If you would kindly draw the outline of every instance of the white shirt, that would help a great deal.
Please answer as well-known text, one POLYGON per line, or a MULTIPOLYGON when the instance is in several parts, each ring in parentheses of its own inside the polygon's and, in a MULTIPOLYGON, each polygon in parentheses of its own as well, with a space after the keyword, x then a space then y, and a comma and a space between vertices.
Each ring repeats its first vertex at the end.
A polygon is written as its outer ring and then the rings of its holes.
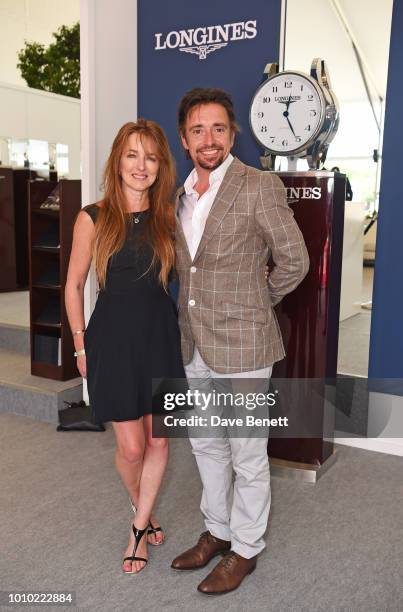
POLYGON ((213 203, 226 172, 233 160, 233 156, 230 153, 220 166, 210 173, 209 178, 209 188, 204 194, 200 196, 194 187, 198 180, 197 170, 194 168, 187 178, 184 184, 185 193, 181 197, 181 202, 179 208, 179 217, 191 257, 193 260, 203 234, 207 218, 213 203))

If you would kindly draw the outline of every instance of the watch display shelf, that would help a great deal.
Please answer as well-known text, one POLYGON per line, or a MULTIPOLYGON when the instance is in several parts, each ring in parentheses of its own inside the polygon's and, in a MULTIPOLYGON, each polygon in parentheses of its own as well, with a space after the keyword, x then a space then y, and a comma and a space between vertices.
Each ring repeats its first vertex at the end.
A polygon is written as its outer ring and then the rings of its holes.
POLYGON ((28 217, 28 194, 29 182, 32 180, 40 180, 37 171, 25 168, 13 168, 14 184, 14 199, 15 229, 17 281, 18 288, 22 290, 27 290, 29 285, 29 270, 28 217))
POLYGON ((29 181, 29 274, 30 308, 31 358, 31 374, 62 381, 71 379, 79 376, 74 355, 74 346, 65 308, 64 294, 75 219, 81 208, 81 180, 63 180, 59 181, 29 181), (59 210, 40 207, 54 190, 58 190, 59 210))
MULTIPOLYGON (((2 248, 0 262, 0 291, 16 291, 27 290, 29 285, 28 205, 28 187, 31 180, 43 180, 39 176, 37 171, 26 168, 15 168, 0 166, 0 243, 2 248)), ((57 172, 49 173, 57 179, 57 172)))
POLYGON ((1 248, 0 271, 0 291, 16 291, 18 288, 17 279, 16 256, 15 234, 14 230, 15 224, 14 195, 14 189, 13 172, 12 168, 0 167, 0 242, 1 248))

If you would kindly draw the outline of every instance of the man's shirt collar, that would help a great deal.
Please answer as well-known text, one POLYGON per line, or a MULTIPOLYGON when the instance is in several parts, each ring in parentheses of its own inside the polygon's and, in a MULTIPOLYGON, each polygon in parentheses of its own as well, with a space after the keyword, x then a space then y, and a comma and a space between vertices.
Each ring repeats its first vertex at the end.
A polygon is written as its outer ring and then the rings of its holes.
MULTIPOLYGON (((220 166, 210 173, 209 178, 209 184, 210 188, 216 183, 222 181, 228 168, 234 159, 231 153, 230 153, 220 166)), ((194 167, 193 169, 187 178, 184 184, 184 190, 187 195, 197 194, 197 198, 199 195, 194 188, 194 187, 198 180, 197 170, 194 167)))

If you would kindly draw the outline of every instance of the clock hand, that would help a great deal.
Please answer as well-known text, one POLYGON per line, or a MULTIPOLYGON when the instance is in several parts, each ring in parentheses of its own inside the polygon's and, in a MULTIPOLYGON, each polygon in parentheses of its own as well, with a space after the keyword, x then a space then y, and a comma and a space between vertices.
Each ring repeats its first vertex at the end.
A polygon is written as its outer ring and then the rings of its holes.
POLYGON ((291 98, 292 94, 290 94, 289 98, 286 104, 286 111, 288 111, 291 101, 291 98))
POLYGON ((287 115, 286 118, 286 119, 292 132, 294 136, 295 138, 296 136, 296 135, 294 131, 293 127, 287 115))
POLYGON ((294 136, 295 138, 296 136, 296 135, 294 131, 293 127, 289 119, 289 114, 288 110, 285 110, 283 113, 283 115, 286 119, 291 130, 294 136))

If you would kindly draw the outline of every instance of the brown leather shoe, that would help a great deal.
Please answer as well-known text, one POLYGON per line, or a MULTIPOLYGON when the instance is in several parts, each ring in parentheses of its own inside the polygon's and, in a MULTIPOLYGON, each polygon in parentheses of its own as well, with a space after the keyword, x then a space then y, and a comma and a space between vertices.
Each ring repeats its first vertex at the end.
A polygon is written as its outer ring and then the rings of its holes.
POLYGON ((199 591, 205 594, 214 595, 224 594, 234 590, 239 587, 246 575, 250 574, 255 570, 257 562, 257 556, 247 559, 233 551, 229 551, 212 571, 197 587, 199 591))
POLYGON ((208 531, 202 533, 197 544, 174 559, 171 565, 172 568, 179 570, 189 570, 201 568, 207 565, 212 558, 222 553, 224 553, 230 550, 231 542, 220 539, 214 536, 208 531))

